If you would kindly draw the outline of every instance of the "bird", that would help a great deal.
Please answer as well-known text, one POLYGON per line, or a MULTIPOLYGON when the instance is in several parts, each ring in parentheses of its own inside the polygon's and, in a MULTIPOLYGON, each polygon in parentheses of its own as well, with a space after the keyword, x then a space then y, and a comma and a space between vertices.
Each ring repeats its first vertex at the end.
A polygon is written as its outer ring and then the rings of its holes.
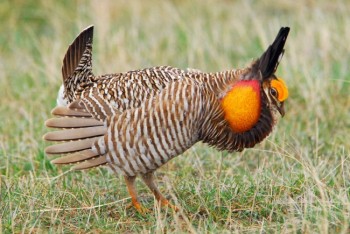
POLYGON ((123 175, 131 198, 132 205, 142 214, 148 210, 139 202, 134 180, 139 176, 151 191, 159 204, 177 210, 179 209, 168 201, 157 187, 154 174, 156 170, 200 141, 221 151, 235 152, 252 147, 261 142, 270 134, 280 118, 285 115, 284 104, 289 95, 287 86, 284 80, 275 74, 284 52, 284 46, 290 30, 290 27, 282 27, 273 42, 260 57, 244 68, 211 73, 191 69, 185 70, 168 66, 163 66, 99 76, 93 76, 91 59, 93 27, 89 27, 81 33, 69 47, 65 56, 62 69, 63 83, 58 96, 58 105, 50 112, 56 117, 46 120, 45 126, 58 129, 47 133, 43 137, 46 141, 57 142, 45 149, 46 154, 63 155, 51 161, 57 165, 73 165, 72 170, 83 170, 107 165, 114 173, 123 175))

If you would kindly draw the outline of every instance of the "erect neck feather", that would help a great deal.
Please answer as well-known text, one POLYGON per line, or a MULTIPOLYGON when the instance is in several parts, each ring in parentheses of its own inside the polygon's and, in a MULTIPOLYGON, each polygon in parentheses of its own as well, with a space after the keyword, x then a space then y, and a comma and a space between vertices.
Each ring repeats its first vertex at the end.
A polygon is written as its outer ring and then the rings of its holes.
POLYGON ((227 92, 221 100, 221 106, 224 112, 225 119, 227 120, 231 128, 235 132, 240 133, 245 132, 251 129, 258 121, 260 116, 261 110, 261 105, 260 82, 257 80, 242 80, 244 81, 239 81, 233 84, 232 88, 227 92))

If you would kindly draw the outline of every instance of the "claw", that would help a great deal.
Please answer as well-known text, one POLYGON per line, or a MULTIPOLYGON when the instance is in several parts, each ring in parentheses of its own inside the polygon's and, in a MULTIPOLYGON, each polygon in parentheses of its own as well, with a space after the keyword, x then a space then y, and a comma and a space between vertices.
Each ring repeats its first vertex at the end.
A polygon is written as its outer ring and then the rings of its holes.
POLYGON ((144 215, 151 212, 150 211, 150 210, 145 207, 138 202, 132 202, 125 208, 130 209, 133 207, 141 214, 144 215))
POLYGON ((176 212, 180 211, 178 210, 180 209, 176 206, 171 204, 167 199, 163 199, 161 202, 162 207, 168 207, 175 211, 176 212))

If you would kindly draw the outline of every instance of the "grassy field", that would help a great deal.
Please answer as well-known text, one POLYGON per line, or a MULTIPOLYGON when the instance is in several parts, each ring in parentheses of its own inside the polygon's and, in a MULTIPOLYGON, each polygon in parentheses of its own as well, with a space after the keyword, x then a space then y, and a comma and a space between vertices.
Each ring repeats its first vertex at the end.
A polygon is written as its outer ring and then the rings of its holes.
POLYGON ((0 5, 0 220, 0 229, 3 233, 58 232, 84 233, 147 232, 165 233, 180 232, 295 233, 350 233, 350 95, 350 26, 350 3, 345 1, 269 1, 91 1, 1 0, 0 5), (42 152, 46 145, 41 138, 47 130, 43 125, 55 104, 56 94, 61 82, 61 65, 64 54, 69 44, 82 29, 91 24, 95 24, 94 52, 93 61, 95 74, 118 72, 157 65, 198 68, 204 71, 215 71, 244 66, 260 55, 272 41, 281 26, 291 26, 291 32, 286 45, 286 52, 277 73, 287 81, 290 91, 286 106, 287 113, 269 138, 254 148, 233 154, 218 152, 200 143, 158 170, 157 179, 161 189, 180 209, 179 213, 155 207, 153 197, 143 183, 138 183, 142 201, 152 212, 144 216, 126 207, 130 202, 123 179, 102 168, 84 172, 70 172, 68 167, 57 167, 50 164, 51 159, 42 152))

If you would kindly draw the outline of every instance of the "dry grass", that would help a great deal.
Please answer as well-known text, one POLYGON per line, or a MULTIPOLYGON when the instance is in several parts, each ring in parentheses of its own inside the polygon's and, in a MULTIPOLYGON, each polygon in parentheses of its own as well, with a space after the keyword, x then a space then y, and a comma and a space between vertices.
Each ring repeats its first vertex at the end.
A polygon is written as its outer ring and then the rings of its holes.
MULTIPOLYGON (((181 232, 225 232, 346 233, 350 231, 350 171, 349 154, 350 100, 349 96, 350 32, 350 4, 341 1, 258 1, 105 1, 14 1, 5 0, 0 2, 0 185, 0 230, 7 232, 181 232), (144 216, 125 208, 130 201, 122 179, 102 169, 75 173, 50 165, 50 158, 43 154, 44 145, 40 137, 47 131, 42 125, 55 103, 56 93, 61 82, 60 65, 67 47, 81 29, 91 24, 95 24, 94 59, 94 72, 98 74, 122 71, 156 65, 167 65, 198 68, 205 71, 214 71, 243 66, 261 54, 274 37, 281 26, 291 26, 291 32, 287 42, 286 52, 278 71, 290 86, 290 97, 287 103, 287 114, 269 138, 257 147, 237 154, 220 153, 202 144, 197 145, 158 171, 158 181, 163 192, 169 195, 182 211, 178 214, 154 207, 154 212, 144 216)), ((140 182, 139 186, 143 201, 148 208, 153 209, 153 197, 140 182)))

